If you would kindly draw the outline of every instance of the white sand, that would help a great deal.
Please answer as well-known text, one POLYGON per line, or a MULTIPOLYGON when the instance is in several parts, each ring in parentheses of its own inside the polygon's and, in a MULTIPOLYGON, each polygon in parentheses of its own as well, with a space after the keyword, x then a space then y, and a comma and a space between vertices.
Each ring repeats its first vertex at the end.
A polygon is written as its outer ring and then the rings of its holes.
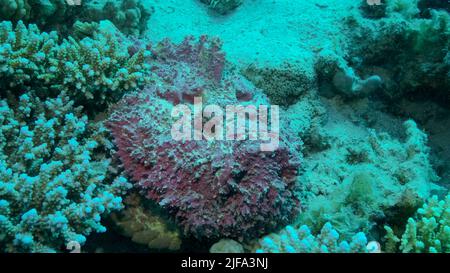
POLYGON ((244 0, 244 4, 229 15, 223 16, 211 13, 205 5, 196 0, 148 0, 155 8, 155 13, 149 21, 149 30, 147 34, 152 41, 159 41, 164 38, 168 37, 178 42, 188 35, 198 36, 204 34, 220 37, 224 43, 224 49, 227 54, 228 60, 238 64, 245 64, 255 63, 266 66, 277 66, 286 61, 293 63, 298 62, 307 70, 312 68, 315 53, 323 47, 336 47, 344 38, 340 33, 340 26, 343 18, 350 10, 358 5, 360 1, 350 0, 244 0))

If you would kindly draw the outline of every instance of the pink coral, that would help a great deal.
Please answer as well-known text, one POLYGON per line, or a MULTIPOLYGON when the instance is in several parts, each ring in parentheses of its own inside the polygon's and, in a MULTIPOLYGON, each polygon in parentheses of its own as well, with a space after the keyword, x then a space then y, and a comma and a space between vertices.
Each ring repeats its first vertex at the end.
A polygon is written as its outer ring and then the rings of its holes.
POLYGON ((199 238, 211 238, 228 237, 240 239, 259 236, 281 225, 287 224, 298 211, 299 201, 295 193, 297 189, 296 180, 301 155, 288 150, 285 138, 281 136, 280 148, 272 152, 260 152, 260 140, 232 141, 207 140, 177 141, 172 139, 170 131, 173 120, 170 114, 173 106, 181 102, 190 104, 194 95, 208 97, 207 99, 221 105, 225 103, 249 103, 260 104, 268 101, 262 93, 239 75, 231 71, 224 71, 224 58, 216 44, 203 37, 197 45, 193 45, 190 38, 177 47, 166 40, 154 54, 155 58, 151 61, 157 78, 155 84, 139 92, 127 95, 115 107, 108 124, 118 148, 118 154, 126 171, 145 195, 167 209, 176 219, 186 234, 199 238))

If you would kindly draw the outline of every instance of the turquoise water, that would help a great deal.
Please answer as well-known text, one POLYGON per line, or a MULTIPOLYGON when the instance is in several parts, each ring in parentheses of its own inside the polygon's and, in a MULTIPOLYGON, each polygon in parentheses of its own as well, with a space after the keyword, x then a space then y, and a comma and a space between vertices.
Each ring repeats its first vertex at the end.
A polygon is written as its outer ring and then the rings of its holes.
POLYGON ((203 252, 222 253, 449 252, 450 236, 450 111, 449 1, 445 0, 372 0, 368 1, 302 0, 81 0, 0 0, 0 252, 203 252))

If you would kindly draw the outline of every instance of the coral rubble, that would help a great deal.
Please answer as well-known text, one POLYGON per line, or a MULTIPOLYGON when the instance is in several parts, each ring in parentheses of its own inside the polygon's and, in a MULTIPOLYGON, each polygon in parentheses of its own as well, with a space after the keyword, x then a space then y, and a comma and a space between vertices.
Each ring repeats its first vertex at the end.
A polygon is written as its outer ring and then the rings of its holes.
MULTIPOLYGON (((427 137, 412 120, 404 122, 404 131, 399 133, 406 135, 405 139, 397 139, 385 132, 381 133, 353 124, 338 113, 333 111, 327 124, 321 128, 322 132, 323 149, 316 152, 305 158, 305 171, 299 178, 303 188, 305 211, 301 216, 301 222, 307 224, 316 232, 325 222, 331 222, 336 229, 346 238, 359 231, 367 233, 374 232, 374 237, 379 237, 378 222, 396 222, 411 215, 433 191, 439 190, 439 186, 433 183, 438 179, 430 163, 429 152, 427 145, 427 137)), ((385 115, 381 119, 388 119, 385 115)))
POLYGON ((105 250, 92 234, 105 232, 137 250, 167 252, 208 250, 212 253, 356 253, 379 252, 426 253, 450 252, 450 188, 449 139, 450 107, 450 6, 446 0, 312 1, 269 1, 263 2, 235 0, 143 1, 137 0, 0 0, 0 252, 63 252, 73 244, 82 246, 83 251, 92 249, 105 250), (220 35, 225 41, 207 36, 205 32, 220 35), (269 139, 260 136, 264 129, 269 139))

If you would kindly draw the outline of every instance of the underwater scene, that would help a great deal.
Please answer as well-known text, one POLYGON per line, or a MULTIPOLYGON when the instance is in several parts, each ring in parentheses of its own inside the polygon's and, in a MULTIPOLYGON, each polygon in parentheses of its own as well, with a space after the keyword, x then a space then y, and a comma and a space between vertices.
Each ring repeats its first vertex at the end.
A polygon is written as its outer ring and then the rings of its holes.
POLYGON ((450 0, 0 0, 0 253, 449 253, 450 247, 450 0))

